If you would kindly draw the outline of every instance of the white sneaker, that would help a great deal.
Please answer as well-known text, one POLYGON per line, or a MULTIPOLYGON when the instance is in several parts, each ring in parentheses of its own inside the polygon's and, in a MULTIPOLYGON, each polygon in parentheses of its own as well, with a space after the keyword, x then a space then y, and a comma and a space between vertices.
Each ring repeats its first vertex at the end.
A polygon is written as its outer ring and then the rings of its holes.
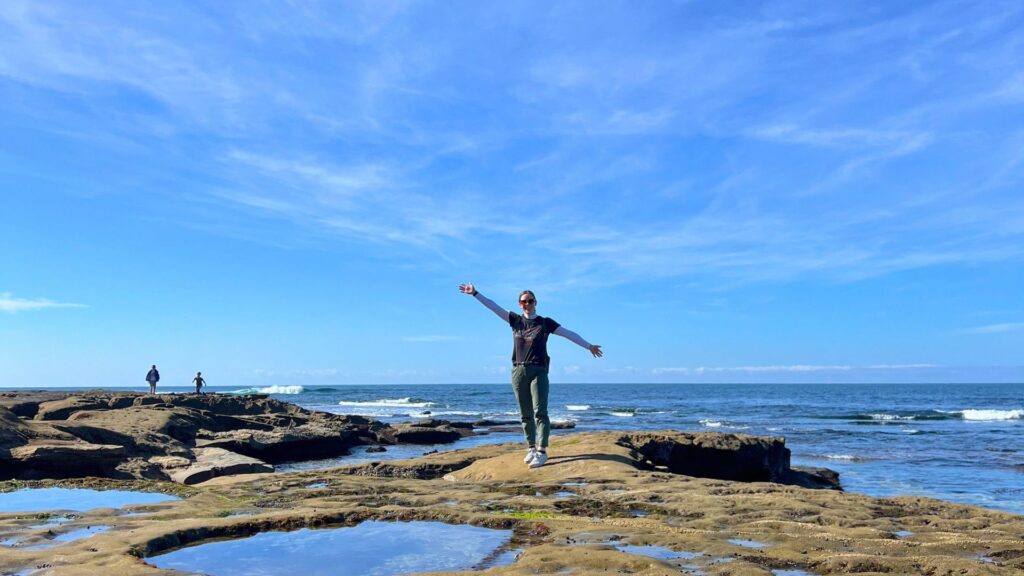
POLYGON ((542 452, 538 451, 535 456, 533 460, 529 464, 529 468, 538 468, 544 465, 548 458, 546 452, 542 452))
POLYGON ((531 447, 528 451, 524 459, 524 463, 529 464, 534 461, 538 453, 536 449, 531 447))

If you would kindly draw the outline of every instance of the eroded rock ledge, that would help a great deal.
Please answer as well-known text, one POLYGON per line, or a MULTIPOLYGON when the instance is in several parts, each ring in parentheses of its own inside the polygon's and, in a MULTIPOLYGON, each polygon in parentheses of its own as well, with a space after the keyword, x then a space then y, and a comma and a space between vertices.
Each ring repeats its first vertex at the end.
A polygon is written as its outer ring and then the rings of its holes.
MULTIPOLYGON (((221 476, 273 472, 274 463, 345 456, 356 445, 405 443, 418 444, 448 443, 474 434, 475 423, 428 420, 391 426, 365 417, 313 411, 262 396, 172 394, 156 395, 98 391, 83 393, 20 392, 0 394, 0 480, 92 477, 168 480, 190 485, 221 476)), ((781 438, 715 433, 666 432, 616 435, 621 461, 632 469, 662 470, 682 475, 740 481, 766 481, 817 488, 839 488, 838 475, 828 470, 791 470, 789 451, 781 438)), ((473 457, 450 462, 443 457, 422 459, 410 467, 386 461, 348 468, 347 475, 432 479, 473 468, 473 457)))
POLYGON ((393 427, 365 417, 312 411, 260 395, 239 396, 219 394, 172 394, 150 395, 104 391, 91 391, 83 393, 53 392, 8 392, 0 394, 0 479, 72 478, 90 476, 168 480, 191 484, 222 475, 273 471, 273 463, 333 457, 347 454, 353 446, 375 444, 450 442, 473 433, 472 425, 458 426, 438 419, 393 427))

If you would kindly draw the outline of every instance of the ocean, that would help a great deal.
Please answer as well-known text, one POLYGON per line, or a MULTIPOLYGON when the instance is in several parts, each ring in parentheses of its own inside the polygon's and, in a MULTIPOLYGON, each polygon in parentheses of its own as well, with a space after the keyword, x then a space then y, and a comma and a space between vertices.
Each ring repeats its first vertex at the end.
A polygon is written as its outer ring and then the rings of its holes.
MULTIPOLYGON (((840 472, 844 490, 876 496, 920 495, 1024 514, 1024 385, 993 384, 901 385, 777 384, 553 384, 548 408, 553 421, 575 421, 575 430, 554 430, 553 435, 596 430, 654 430, 713 431, 785 437, 794 465, 827 467, 840 472)), ((430 417, 454 420, 519 419, 510 384, 453 385, 275 386, 257 390, 311 409, 368 416, 392 423, 430 417)), ((520 433, 486 435, 428 449, 451 449, 483 443, 518 441, 520 433)), ((383 454, 358 454, 312 465, 317 466, 382 458, 383 454)), ((417 456, 429 447, 390 449, 390 457, 417 456)))
MULTIPOLYGON (((794 465, 827 467, 838 471, 845 491, 877 496, 920 495, 1024 514, 1024 384, 841 384, 568 384, 552 382, 549 411, 553 421, 575 421, 575 430, 553 430, 553 436, 580 431, 617 430, 652 430, 713 431, 785 437, 794 465)), ((212 387, 208 391, 222 393, 263 393, 316 410, 369 416, 390 423, 430 418, 470 421, 481 419, 518 420, 518 413, 510 384, 274 386, 257 388, 212 387)), ((427 450, 448 450, 487 443, 520 441, 520 433, 492 433, 445 445, 390 447, 385 454, 368 454, 361 450, 342 458, 277 466, 278 470, 293 470, 420 455, 427 450)), ((185 391, 190 389, 161 386, 160 392, 185 391)))

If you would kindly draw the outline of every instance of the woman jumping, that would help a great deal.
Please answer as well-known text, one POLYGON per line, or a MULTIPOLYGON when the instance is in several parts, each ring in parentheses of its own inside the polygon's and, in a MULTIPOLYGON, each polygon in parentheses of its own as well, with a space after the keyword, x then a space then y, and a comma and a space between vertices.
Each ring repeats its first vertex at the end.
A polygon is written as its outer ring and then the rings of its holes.
POLYGON ((546 464, 550 425, 548 410, 549 378, 548 373, 550 362, 546 347, 548 335, 552 333, 562 336, 591 352, 594 357, 599 358, 603 355, 601 346, 589 343, 577 334, 561 326, 552 319, 536 315, 536 297, 532 291, 524 290, 519 297, 519 305, 523 311, 522 315, 504 309, 478 292, 472 283, 459 285, 460 292, 473 296, 511 326, 514 340, 512 380, 513 390, 518 401, 523 429, 529 448, 524 461, 531 468, 537 468, 546 464), (538 449, 536 439, 538 427, 540 432, 540 444, 538 449))

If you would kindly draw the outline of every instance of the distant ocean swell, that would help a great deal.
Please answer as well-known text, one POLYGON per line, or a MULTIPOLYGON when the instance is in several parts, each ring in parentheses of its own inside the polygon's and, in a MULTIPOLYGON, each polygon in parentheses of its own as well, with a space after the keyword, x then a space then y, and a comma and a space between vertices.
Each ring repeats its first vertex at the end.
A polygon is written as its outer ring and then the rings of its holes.
POLYGON ((416 398, 407 397, 396 399, 381 399, 369 401, 339 401, 338 405, 349 406, 384 407, 414 407, 423 408, 437 406, 434 402, 416 398))
POLYGON ((1011 409, 1007 410, 989 409, 935 410, 921 411, 902 411, 861 413, 824 417, 828 419, 837 419, 857 421, 870 421, 883 422, 945 420, 985 421, 996 421, 1019 420, 1024 419, 1024 409, 1011 409))
POLYGON ((235 390, 228 393, 241 395, 254 394, 270 394, 293 395, 301 394, 308 391, 301 385, 289 385, 285 386, 279 385, 274 385, 266 387, 252 387, 235 390))

